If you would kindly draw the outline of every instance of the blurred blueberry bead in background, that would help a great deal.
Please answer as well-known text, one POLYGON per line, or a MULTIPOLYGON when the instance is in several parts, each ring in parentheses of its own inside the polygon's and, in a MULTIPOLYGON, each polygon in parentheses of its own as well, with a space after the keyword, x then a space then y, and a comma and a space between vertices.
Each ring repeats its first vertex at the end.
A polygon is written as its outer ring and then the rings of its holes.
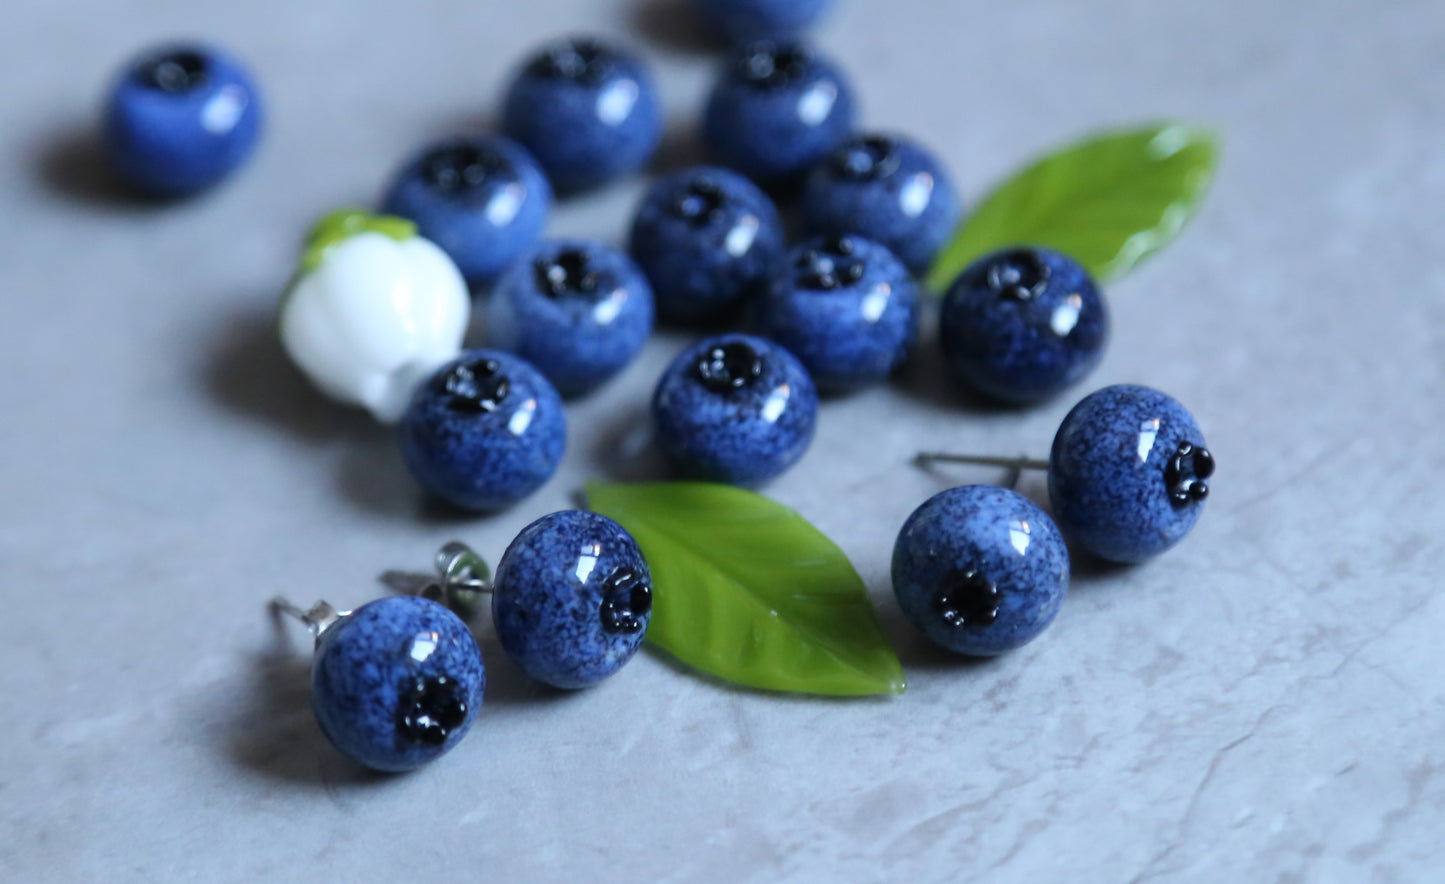
POLYGON ((104 134, 108 158, 115 171, 134 188, 152 196, 177 197, 195 193, 217 184, 249 158, 258 140, 262 122, 260 97, 249 73, 236 59, 214 47, 178 44, 148 52, 125 67, 110 92, 105 113, 104 134))
POLYGON ((716 162, 739 171, 761 184, 777 183, 799 176, 849 136, 854 127, 854 101, 851 87, 840 68, 814 50, 796 41, 762 41, 752 43, 731 55, 711 93, 704 112, 703 133, 705 146, 716 162))
POLYGON ((565 449, 566 424, 560 395, 541 373, 518 357, 497 351, 473 350, 440 368, 418 388, 398 428, 403 457, 414 477, 430 493, 466 510, 489 511, 501 509, 532 494, 554 474, 565 449))
POLYGON ((760 303, 759 316, 761 333, 787 348, 804 365, 820 390, 827 393, 845 392, 884 379, 904 362, 917 335, 917 287, 906 268, 883 246, 857 236, 814 237, 791 250, 774 272, 760 303))
POLYGON ((633 360, 652 331, 654 320, 653 296, 648 281, 624 251, 592 239, 547 241, 509 269, 498 281, 487 306, 487 345, 517 354, 541 371, 565 397, 581 395, 609 379, 633 360))
POLYGON ((466 735, 482 703, 485 680, 483 662, 471 631, 457 616, 438 603, 414 596, 395 596, 371 602, 340 618, 320 634, 312 669, 312 706, 318 725, 337 749, 360 763, 377 770, 395 772, 413 769, 446 753, 466 735))
POLYGON ((503 129, 532 152, 559 193, 569 193, 593 187, 641 168, 653 154, 661 137, 663 118, 661 104, 651 72, 640 58, 594 38, 570 38, 548 45, 527 60, 507 89, 504 108, 503 129))
POLYGON ((655 436, 659 449, 678 472, 693 478, 744 486, 757 486, 783 473, 803 456, 814 436, 817 414, 817 393, 813 381, 797 359, 775 343, 744 334, 726 334, 700 341, 680 353, 660 378, 652 402, 655 436))
POLYGON ((884 245, 915 274, 923 274, 960 221, 962 205, 947 172, 934 156, 907 138, 884 135, 855 135, 829 153, 808 175, 801 206, 804 225, 810 233, 836 235, 855 233, 884 245))
POLYGON ((632 658, 643 641, 650 621, 652 602, 651 574, 636 543, 627 531, 606 516, 577 510, 552 513, 527 526, 509 545, 496 570, 492 605, 497 637, 510 658, 535 679, 559 688, 578 689, 594 685, 617 671, 632 658))
POLYGON ((751 182, 737 173, 714 167, 693 167, 654 181, 639 205, 629 239, 630 252, 651 283, 659 315, 667 321, 679 323, 710 323, 733 316, 783 251, 784 235, 778 214, 771 200, 751 182))
POLYGON ((1059 528, 1039 507, 1020 494, 1004 488, 974 485, 945 490, 926 501, 906 520, 894 547, 891 569, 894 591, 903 614, 933 642, 958 654, 995 655, 1020 647, 1036 638, 1055 619, 1069 584, 1069 556, 1059 528))
POLYGON ((1046 248, 1021 247, 993 253, 974 262, 954 282, 943 301, 940 318, 940 338, 950 372, 960 382, 999 400, 1028 404, 1050 398, 1082 380, 1101 361, 1109 335, 1109 315, 1103 296, 1086 270, 1071 257, 1046 248))
POLYGON ((542 233, 552 202, 552 189, 533 158, 515 142, 497 136, 468 136, 448 139, 428 147, 408 161, 395 176, 383 200, 383 212, 413 220, 420 234, 440 246, 457 265, 470 285, 477 286, 490 281, 536 243, 542 233))
POLYGON ((774 38, 794 35, 807 29, 832 6, 832 0, 693 0, 704 21, 719 37, 728 42, 738 43, 764 38, 774 38))
POLYGON ((1160 554, 1177 543, 1190 531, 1201 514, 1215 464, 1195 419, 1177 400, 1157 390, 1137 385, 1116 385, 1097 390, 1078 403, 1063 420, 1053 442, 1048 479, 1051 504, 1055 519, 1070 542, 1104 559, 1120 562, 1138 562, 1160 554))

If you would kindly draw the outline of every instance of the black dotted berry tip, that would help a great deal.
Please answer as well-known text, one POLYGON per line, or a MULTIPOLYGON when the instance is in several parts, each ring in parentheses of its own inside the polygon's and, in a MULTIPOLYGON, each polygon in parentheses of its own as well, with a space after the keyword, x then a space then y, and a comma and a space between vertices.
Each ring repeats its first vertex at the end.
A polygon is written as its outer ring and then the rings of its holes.
POLYGON ((874 181, 884 179, 898 170, 899 162, 895 141, 885 136, 871 135, 855 137, 834 150, 829 159, 829 167, 834 176, 840 179, 852 181, 874 181))
POLYGON ((608 579, 603 591, 603 599, 600 609, 600 616, 603 630, 616 634, 636 634, 644 628, 643 619, 650 613, 652 602, 652 591, 648 582, 641 574, 630 568, 624 567, 616 570, 608 579))
POLYGON ((1165 466, 1164 479, 1171 504, 1176 508, 1182 508, 1196 502, 1202 501, 1207 497, 1209 490, 1206 481, 1215 471, 1215 462, 1211 453, 1205 448, 1182 440, 1165 466))
POLYGON ((400 695, 397 716, 398 731, 401 737, 413 743, 434 747, 443 745, 451 734, 467 720, 468 704, 461 685, 455 680, 444 675, 436 675, 417 679, 404 687, 400 695))
POLYGON ((478 144, 455 143, 441 146, 427 153, 420 162, 421 179, 433 190, 446 196, 463 196, 501 182, 517 180, 516 173, 510 162, 502 155, 486 145, 478 144))
POLYGON ((813 61, 812 53, 801 45, 794 43, 781 43, 765 40, 750 44, 742 52, 737 61, 738 74, 746 82, 756 87, 766 89, 782 89, 803 81, 809 74, 813 61))
POLYGON ((617 56, 615 51, 598 41, 590 38, 579 38, 561 42, 545 49, 532 59, 528 67, 532 74, 543 77, 568 80, 589 84, 596 84, 605 80, 614 66, 617 56))
POLYGON ((138 71, 141 82, 150 87, 171 94, 181 94, 196 88, 205 82, 209 75, 208 63, 200 52, 189 49, 180 49, 157 56, 142 63, 138 71))
POLYGON ((708 348, 698 356, 694 366, 695 374, 705 388, 715 393, 727 393, 744 388, 756 382, 763 373, 763 359, 749 344, 742 341, 732 341, 708 348))
POLYGON ((593 267, 588 252, 578 249, 565 249, 552 256, 537 257, 533 264, 534 281, 537 288, 544 295, 554 299, 578 297, 594 300, 600 291, 600 275, 593 267))
POLYGON ((796 282, 799 287, 816 291, 829 291, 848 288, 862 280, 867 271, 866 260, 857 254, 857 244, 852 238, 845 236, 836 236, 824 239, 817 248, 810 248, 801 252, 796 260, 796 282))
POLYGON ((718 222, 723 219, 726 197, 722 189, 711 181, 704 179, 691 182, 686 189, 676 195, 670 207, 671 213, 695 227, 705 227, 718 222))
POLYGON ((455 411, 478 413, 495 411, 506 399, 510 390, 510 382, 497 359, 480 359, 470 362, 459 363, 440 378, 441 392, 449 397, 447 405, 455 411))
POLYGON ((949 577, 937 590, 932 597, 932 607, 947 625, 955 628, 976 627, 985 627, 995 622, 999 614, 1003 595, 993 582, 976 569, 970 569, 949 577))
POLYGON ((1029 301, 1043 294, 1051 278, 1051 268, 1037 251, 1030 249, 1014 249, 998 255, 989 262, 986 271, 986 282, 989 288, 996 296, 1017 301, 1029 301))

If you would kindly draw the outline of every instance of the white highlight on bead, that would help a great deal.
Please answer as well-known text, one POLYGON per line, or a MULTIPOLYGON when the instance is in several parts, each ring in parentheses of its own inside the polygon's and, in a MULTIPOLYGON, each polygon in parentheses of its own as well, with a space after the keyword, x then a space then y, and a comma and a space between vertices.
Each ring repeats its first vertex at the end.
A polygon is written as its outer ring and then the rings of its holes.
POLYGON ((405 411, 416 384, 459 353, 470 315, 470 297, 462 276, 448 256, 431 242, 417 235, 401 242, 379 232, 359 232, 328 248, 320 265, 297 279, 282 301, 279 332, 288 355, 321 391, 342 402, 366 407, 382 423, 395 423, 405 411))
POLYGON ((927 172, 919 172, 909 178, 899 191, 899 207, 906 217, 915 218, 921 215, 930 203, 935 184, 933 176, 927 172))
POLYGON ((606 87, 598 96, 596 104, 596 111, 599 119, 608 126, 616 127, 625 121, 631 114, 640 94, 640 88, 637 82, 629 78, 618 80, 606 87))
POLYGON ((803 123, 810 126, 817 126, 827 119, 838 98, 838 88, 833 82, 825 80, 812 85, 799 100, 797 107, 798 116, 803 123))
POLYGON ((201 124, 208 132, 218 135, 225 135, 235 127, 247 108, 249 101, 246 91, 237 85, 229 85, 224 87, 206 102, 202 109, 201 116, 201 124))
POLYGON ((1160 420, 1156 418, 1143 421, 1140 426, 1138 441, 1137 454, 1140 463, 1146 463, 1154 445, 1160 428, 1160 420))
POLYGON ((760 219, 755 215, 750 214, 740 219, 736 225, 729 230, 724 239, 724 247, 729 255, 736 258, 745 255, 753 245, 760 229, 760 219))

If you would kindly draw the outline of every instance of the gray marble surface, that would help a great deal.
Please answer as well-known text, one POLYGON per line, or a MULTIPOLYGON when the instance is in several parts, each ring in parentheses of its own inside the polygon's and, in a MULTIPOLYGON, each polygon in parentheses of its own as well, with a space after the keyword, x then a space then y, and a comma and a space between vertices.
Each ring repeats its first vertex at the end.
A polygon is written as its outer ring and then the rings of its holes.
MULTIPOLYGON (((1091 386, 1140 380, 1174 393, 1198 415, 1221 465, 1206 516, 1183 546, 1145 567, 1082 570, 1054 628, 1035 644, 996 662, 964 664, 929 650, 900 620, 886 576, 893 535, 911 508, 950 482, 994 480, 989 472, 922 473, 907 464, 917 448, 1043 452, 1073 397, 1020 413, 984 409, 948 393, 928 352, 904 382, 826 405, 812 454, 769 490, 836 539, 858 565, 910 676, 909 693, 893 700, 834 702, 731 691, 645 654, 609 685, 569 697, 540 691, 491 650, 488 700, 471 738, 445 761, 408 777, 362 776, 325 745, 306 708, 307 642, 272 629, 263 601, 276 592, 352 605, 376 596, 382 568, 425 565, 438 543, 459 535, 494 556, 530 518, 564 506, 586 477, 650 475, 635 434, 651 381, 683 338, 660 336, 620 381, 571 409, 572 445, 558 477, 530 501, 496 518, 461 522, 422 504, 385 431, 315 396, 282 358, 271 313, 309 221, 335 204, 373 201, 391 166, 426 137, 490 120, 505 71, 529 46, 560 31, 595 30, 633 40, 657 62, 673 124, 669 161, 689 156, 687 135, 715 61, 668 0, 129 2, 6 0, 0 12, 0 439, 0 880, 553 880, 1428 881, 1440 875, 1445 799, 1445 602, 1441 602, 1445 241, 1445 16, 1431 0, 1267 0, 963 3, 844 0, 818 38, 855 73, 868 126, 908 131, 941 150, 971 200, 1026 156, 1094 127, 1167 115, 1216 123, 1228 139, 1221 177, 1202 214, 1175 247, 1110 288, 1117 336, 1091 386), (230 187, 166 210, 130 203, 93 170, 88 131, 110 70, 141 44, 177 33, 221 39, 253 63, 268 92, 272 124, 259 157, 230 187)), ((634 180, 560 208, 551 231, 618 238, 642 183, 634 180)))

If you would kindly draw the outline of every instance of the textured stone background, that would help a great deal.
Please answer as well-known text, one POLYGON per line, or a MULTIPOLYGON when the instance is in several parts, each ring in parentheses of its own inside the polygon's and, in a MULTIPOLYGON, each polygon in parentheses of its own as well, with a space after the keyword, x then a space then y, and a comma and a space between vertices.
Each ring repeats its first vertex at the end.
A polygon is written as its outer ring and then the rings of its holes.
MULTIPOLYGON (((1441 572, 1445 194, 1445 14, 1430 0, 1013 2, 845 1, 818 37, 855 75, 868 126, 907 130, 940 150, 971 200, 1026 156, 1094 127, 1168 115, 1215 122, 1228 137, 1222 176, 1202 215, 1177 245, 1111 289, 1117 336, 1091 386, 1141 380, 1176 394, 1198 415, 1221 466, 1205 518, 1183 546, 1146 567, 1082 572, 1055 626, 1040 642, 995 663, 964 664, 930 651, 900 623, 886 577, 893 536, 909 510, 949 481, 992 480, 990 472, 919 473, 906 462, 918 447, 1043 452, 1074 396, 1028 412, 986 411, 946 392, 927 353, 909 381, 826 406, 813 453, 770 490, 840 542, 865 577, 912 680, 901 699, 837 703, 730 691, 646 654, 604 688, 570 697, 542 694, 491 651, 488 702, 469 741, 442 763, 407 778, 362 777, 326 746, 306 709, 307 642, 273 632, 262 603, 275 592, 351 606, 376 595, 381 568, 425 564, 439 542, 460 535, 495 557, 524 522, 561 506, 587 476, 646 476, 653 465, 634 449, 649 384, 684 338, 662 336, 618 383, 572 409, 571 450, 557 479, 512 513, 462 522, 422 505, 385 432, 315 396, 282 359, 270 314, 309 221, 337 203, 373 201, 393 164, 427 137, 490 119, 505 72, 529 46, 560 31, 595 30, 633 40, 659 65, 680 156, 714 63, 669 0, 128 2, 6 0, 0 12, 0 445, 0 878, 7 880, 432 880, 445 871, 465 879, 785 880, 1424 881, 1439 874, 1445 802, 1441 572), (268 92, 271 128, 255 164, 213 196, 164 211, 127 202, 93 171, 86 134, 110 71, 141 44, 176 33, 215 37, 250 60, 268 92)), ((618 238, 641 186, 636 180, 561 208, 553 232, 618 238)))

